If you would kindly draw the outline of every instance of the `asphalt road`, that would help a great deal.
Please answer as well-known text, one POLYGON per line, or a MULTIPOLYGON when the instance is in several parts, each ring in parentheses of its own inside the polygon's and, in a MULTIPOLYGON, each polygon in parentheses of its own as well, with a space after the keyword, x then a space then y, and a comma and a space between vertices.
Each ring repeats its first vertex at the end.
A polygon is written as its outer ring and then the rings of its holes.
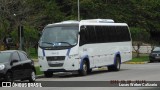
POLYGON ((86 76, 80 76, 76 74, 69 74, 63 73, 57 74, 50 78, 46 78, 42 76, 43 77, 38 78, 37 81, 104 81, 117 80, 121 81, 122 80, 131 80, 133 81, 138 80, 155 81, 160 81, 160 63, 149 63, 145 64, 122 64, 121 66, 121 70, 117 72, 110 72, 106 70, 92 70, 94 71, 90 74, 86 76))
MULTIPOLYGON (((106 70, 99 70, 95 69, 92 73, 86 76, 80 76, 76 74, 67 74, 59 73, 61 74, 56 74, 52 77, 50 78, 46 78, 42 76, 37 79, 37 81, 104 81, 117 80, 121 81, 122 80, 129 80, 134 81, 138 80, 153 81, 160 81, 160 63, 149 63, 147 64, 122 64, 121 69, 120 71, 116 72, 110 72, 106 70)), ((29 90, 27 89, 34 90, 76 90, 74 89, 79 90, 113 90, 160 90, 160 86, 159 88, 157 87, 50 87, 48 88, 24 88, 22 89, 24 90, 29 90)), ((23 88, 1 88, 0 89, 1 90, 10 90, 8 89, 15 90, 19 89, 18 90, 23 88)))

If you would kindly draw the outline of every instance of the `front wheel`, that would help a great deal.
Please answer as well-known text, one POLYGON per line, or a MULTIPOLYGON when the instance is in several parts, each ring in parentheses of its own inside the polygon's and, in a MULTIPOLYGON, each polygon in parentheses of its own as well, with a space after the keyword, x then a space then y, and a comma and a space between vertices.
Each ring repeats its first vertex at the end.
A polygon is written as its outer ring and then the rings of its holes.
POLYGON ((7 73, 5 77, 5 81, 9 82, 13 82, 12 72, 11 74, 11 72, 7 72, 7 73))
POLYGON ((36 75, 34 71, 32 70, 31 74, 30 75, 29 82, 35 82, 36 78, 36 75))
POLYGON ((119 71, 120 69, 120 65, 121 65, 120 61, 120 57, 116 57, 116 61, 115 61, 114 65, 108 66, 108 70, 111 71, 119 71))
POLYGON ((79 74, 83 76, 87 75, 87 71, 88 69, 86 61, 83 61, 82 65, 82 69, 80 71, 79 69, 79 74))

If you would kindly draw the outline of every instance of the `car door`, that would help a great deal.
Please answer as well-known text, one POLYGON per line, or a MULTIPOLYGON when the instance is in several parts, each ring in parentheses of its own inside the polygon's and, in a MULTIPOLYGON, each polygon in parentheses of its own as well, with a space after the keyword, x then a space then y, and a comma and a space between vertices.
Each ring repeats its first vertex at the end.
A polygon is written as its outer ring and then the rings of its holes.
POLYGON ((31 64, 31 60, 27 58, 27 55, 23 52, 19 51, 18 53, 20 57, 21 61, 22 65, 23 63, 22 70, 23 68, 22 75, 23 73, 23 78, 25 78, 29 76, 30 76, 32 68, 31 64))
POLYGON ((12 62, 11 66, 12 65, 11 71, 12 69, 13 75, 13 79, 20 79, 22 76, 22 65, 20 61, 20 58, 17 52, 13 52, 11 59, 11 64, 12 62))

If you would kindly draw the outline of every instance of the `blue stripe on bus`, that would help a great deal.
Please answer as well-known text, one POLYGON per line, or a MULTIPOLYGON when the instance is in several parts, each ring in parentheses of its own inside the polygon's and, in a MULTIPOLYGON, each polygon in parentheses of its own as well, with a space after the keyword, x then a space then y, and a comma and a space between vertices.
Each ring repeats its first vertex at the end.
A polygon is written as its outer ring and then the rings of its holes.
POLYGON ((80 70, 84 69, 83 68, 83 62, 86 57, 89 61, 89 59, 88 55, 84 55, 81 59, 80 66, 80 70))
POLYGON ((45 56, 45 52, 43 48, 42 50, 43 56, 45 56))
POLYGON ((66 56, 69 56, 70 52, 71 49, 68 49, 67 52, 66 56))

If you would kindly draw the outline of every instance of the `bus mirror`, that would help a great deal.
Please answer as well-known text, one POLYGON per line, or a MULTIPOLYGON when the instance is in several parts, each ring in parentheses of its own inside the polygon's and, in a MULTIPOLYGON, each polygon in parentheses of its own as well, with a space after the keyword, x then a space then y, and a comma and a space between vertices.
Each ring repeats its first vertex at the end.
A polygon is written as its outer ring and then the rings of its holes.
POLYGON ((81 26, 81 30, 85 30, 86 28, 86 26, 81 26))

